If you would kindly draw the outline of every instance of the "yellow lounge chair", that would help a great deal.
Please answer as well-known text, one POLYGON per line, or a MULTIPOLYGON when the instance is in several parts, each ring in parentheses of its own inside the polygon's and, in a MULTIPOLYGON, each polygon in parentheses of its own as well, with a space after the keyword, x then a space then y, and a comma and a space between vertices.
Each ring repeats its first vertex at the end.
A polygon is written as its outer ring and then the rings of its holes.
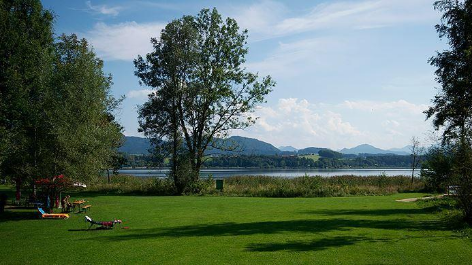
POLYGON ((68 219, 70 215, 62 213, 56 214, 49 214, 45 212, 42 208, 38 208, 38 210, 41 214, 41 217, 45 219, 68 219))

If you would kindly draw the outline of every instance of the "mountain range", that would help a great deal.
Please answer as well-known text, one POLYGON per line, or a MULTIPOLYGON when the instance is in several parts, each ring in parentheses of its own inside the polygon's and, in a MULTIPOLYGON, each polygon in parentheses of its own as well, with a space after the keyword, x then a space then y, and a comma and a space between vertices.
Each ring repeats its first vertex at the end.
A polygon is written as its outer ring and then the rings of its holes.
MULTIPOLYGON (((316 154, 321 150, 329 150, 328 148, 314 147, 309 147, 302 149, 297 149, 291 146, 284 146, 277 148, 271 144, 261 141, 256 139, 238 136, 233 136, 225 140, 219 139, 215 141, 217 147, 222 147, 221 149, 213 148, 209 148, 206 153, 209 155, 221 154, 226 155, 297 155, 316 154)), ((348 155, 369 154, 374 155, 381 154, 410 155, 410 146, 406 146, 402 148, 394 148, 386 150, 378 148, 368 144, 362 144, 352 148, 344 148, 339 151, 340 153, 348 155)), ((149 139, 140 137, 130 136, 124 136, 123 145, 119 149, 120 152, 131 154, 149 154, 148 150, 151 148, 149 139)))
POLYGON ((296 152, 299 150, 291 146, 281 146, 277 148, 279 149, 279 150, 283 152, 296 152))
POLYGON ((340 150, 341 153, 346 154, 356 154, 354 155, 363 154, 390 154, 403 155, 407 155, 411 154, 409 145, 402 148, 394 148, 386 150, 378 148, 368 144, 361 144, 361 145, 351 148, 344 148, 340 150))

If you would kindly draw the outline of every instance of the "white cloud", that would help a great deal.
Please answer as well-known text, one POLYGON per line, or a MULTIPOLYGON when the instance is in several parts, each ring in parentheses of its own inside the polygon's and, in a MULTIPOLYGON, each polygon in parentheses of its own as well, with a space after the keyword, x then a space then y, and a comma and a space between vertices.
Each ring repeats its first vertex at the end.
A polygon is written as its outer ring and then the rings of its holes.
POLYGON ((287 15, 288 8, 282 3, 271 1, 264 1, 248 6, 238 7, 230 11, 229 17, 233 18, 237 21, 240 28, 249 30, 251 40, 255 40, 255 41, 263 39, 275 34, 278 35, 278 33, 274 32, 274 26, 278 24, 281 18, 287 15))
POLYGON ((314 104, 310 104, 307 100, 294 98, 288 98, 284 99, 280 99, 277 106, 273 107, 259 107, 254 114, 259 118, 255 126, 243 131, 237 131, 238 134, 257 138, 278 145, 291 145, 299 147, 308 147, 306 145, 339 147, 341 143, 336 143, 337 139, 353 139, 363 134, 354 126, 344 120, 341 114, 328 110, 319 108, 314 104))
POLYGON ((402 100, 390 102, 348 101, 340 104, 312 103, 304 99, 291 98, 279 99, 277 106, 267 107, 259 107, 253 115, 259 117, 255 125, 243 131, 236 131, 237 134, 266 141, 277 146, 290 145, 300 148, 311 146, 339 149, 345 147, 351 147, 365 143, 372 144, 381 148, 403 147, 408 144, 412 136, 423 137, 424 132, 428 131, 429 123, 424 121, 424 116, 422 112, 423 105, 418 105, 402 100), (376 111, 372 112, 373 107, 376 111))
POLYGON ((110 60, 124 60, 129 61, 135 59, 139 55, 143 56, 152 51, 152 45, 150 42, 151 37, 159 37, 161 32, 165 25, 160 23, 153 23, 139 24, 135 22, 128 22, 112 25, 108 25, 101 22, 95 25, 93 29, 86 34, 87 39, 89 39, 98 55, 103 59, 110 60))
POLYGON ((92 5, 91 1, 86 1, 86 4, 90 11, 94 13, 105 15, 117 16, 119 13, 123 8, 118 6, 110 7, 106 5, 92 5))
POLYGON ((400 110, 404 113, 405 112, 409 114, 421 114, 429 107, 424 104, 415 104, 402 100, 387 102, 362 101, 350 101, 346 100, 340 105, 343 107, 354 110, 358 110, 374 112, 378 111, 382 112, 386 111, 392 114, 400 110))
POLYGON ((142 101, 144 101, 148 99, 148 95, 152 93, 154 91, 150 89, 143 89, 141 90, 133 90, 129 91, 126 95, 126 98, 131 99, 136 99, 142 101))
POLYGON ((370 1, 369 0, 356 2, 348 1, 338 1, 318 4, 309 11, 298 15, 302 12, 297 12, 297 16, 288 16, 288 11, 290 8, 278 2, 272 1, 264 1, 250 6, 246 8, 236 8, 230 12, 230 17, 234 17, 238 22, 242 28, 247 28, 251 34, 255 35, 252 40, 260 40, 305 32, 328 29, 341 29, 360 30, 371 29, 390 26, 407 23, 416 23, 436 21, 438 16, 432 7, 434 0, 382 0, 370 1))
MULTIPOLYGON (((376 1, 346 2, 325 3, 316 5, 307 13, 297 16, 290 16, 289 8, 282 3, 271 1, 265 1, 246 7, 240 7, 234 8, 229 12, 229 16, 235 18, 241 27, 250 29, 251 40, 258 40, 295 34, 310 31, 330 29, 364 29, 375 28, 411 22, 437 21, 437 14, 431 9, 432 1, 428 0, 380 0, 376 1)), ((99 54, 107 60, 133 60, 137 54, 144 54, 150 51, 151 46, 148 40, 152 37, 158 37, 165 26, 164 22, 143 23, 125 22, 120 24, 108 25, 104 23, 97 23, 93 29, 86 34, 99 54)), ((279 48, 268 58, 264 60, 263 64, 281 68, 275 63, 281 58, 288 60, 284 55, 289 54, 294 57, 288 62, 294 62, 305 57, 309 51, 316 50, 318 55, 323 52, 323 48, 331 48, 331 51, 340 50, 338 46, 343 44, 343 40, 339 38, 314 38, 306 40, 288 43, 280 43, 279 48)), ((117 15, 122 7, 110 7, 103 5, 92 6, 91 2, 86 2, 90 9, 102 14, 117 15)), ((344 46, 349 46, 346 42, 344 46)))
POLYGON ((247 69, 254 71, 272 75, 277 79, 281 77, 286 78, 292 78, 297 75, 302 75, 308 72, 313 72, 313 68, 320 67, 326 69, 330 67, 339 67, 338 63, 345 54, 351 50, 351 47, 345 44, 342 38, 313 38, 290 42, 279 42, 278 47, 262 60, 256 62, 246 63, 247 69))

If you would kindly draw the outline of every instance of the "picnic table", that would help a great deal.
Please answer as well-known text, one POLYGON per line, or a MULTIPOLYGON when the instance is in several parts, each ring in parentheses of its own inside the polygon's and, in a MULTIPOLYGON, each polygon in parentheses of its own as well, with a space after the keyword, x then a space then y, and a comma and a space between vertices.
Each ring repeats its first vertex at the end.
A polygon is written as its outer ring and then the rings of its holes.
POLYGON ((81 212, 82 208, 82 205, 86 203, 86 201, 84 200, 76 200, 72 203, 74 210, 76 206, 77 208, 78 206, 78 212, 81 212))

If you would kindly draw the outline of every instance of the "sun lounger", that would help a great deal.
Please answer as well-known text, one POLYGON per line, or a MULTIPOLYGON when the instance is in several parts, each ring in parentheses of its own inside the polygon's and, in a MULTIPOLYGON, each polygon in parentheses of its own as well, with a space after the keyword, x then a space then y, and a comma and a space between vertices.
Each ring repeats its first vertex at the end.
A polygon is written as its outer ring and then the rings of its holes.
POLYGON ((49 214, 45 212, 42 208, 38 208, 38 210, 40 213, 42 218, 47 219, 68 219, 70 215, 62 213, 54 214, 49 214))

